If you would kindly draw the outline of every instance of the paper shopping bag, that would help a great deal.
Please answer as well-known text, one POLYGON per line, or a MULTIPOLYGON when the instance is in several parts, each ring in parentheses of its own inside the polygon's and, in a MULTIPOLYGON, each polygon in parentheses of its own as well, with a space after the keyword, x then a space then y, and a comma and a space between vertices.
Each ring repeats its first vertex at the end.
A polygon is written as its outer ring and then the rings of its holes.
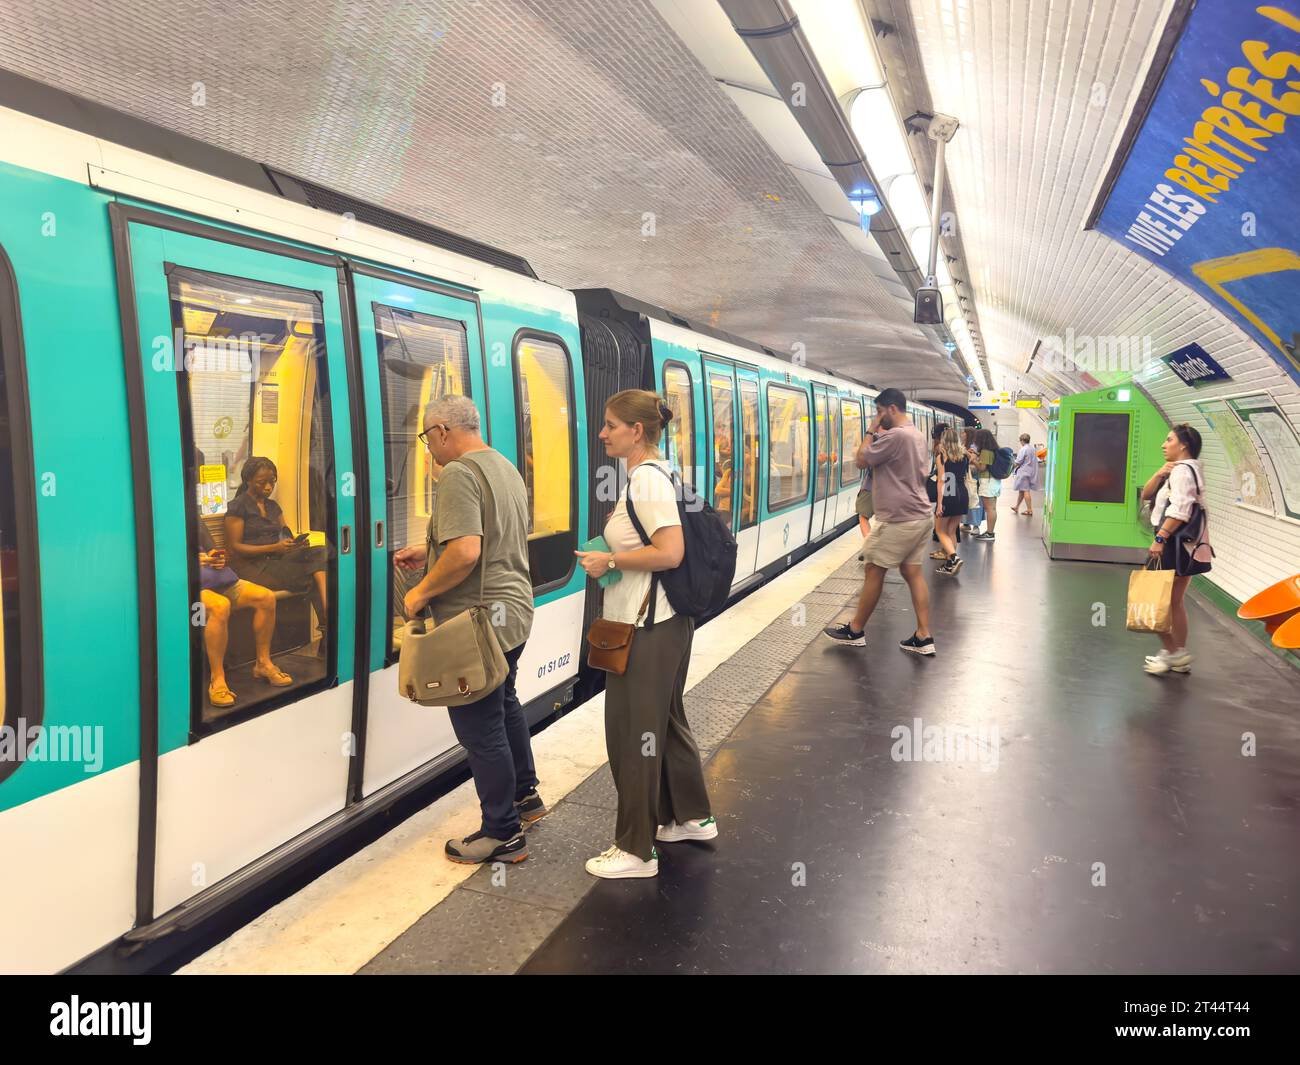
POLYGON ((1126 622, 1128 630, 1161 634, 1170 632, 1172 624, 1171 604, 1173 583, 1175 574, 1173 570, 1143 568, 1131 573, 1129 583, 1126 622))

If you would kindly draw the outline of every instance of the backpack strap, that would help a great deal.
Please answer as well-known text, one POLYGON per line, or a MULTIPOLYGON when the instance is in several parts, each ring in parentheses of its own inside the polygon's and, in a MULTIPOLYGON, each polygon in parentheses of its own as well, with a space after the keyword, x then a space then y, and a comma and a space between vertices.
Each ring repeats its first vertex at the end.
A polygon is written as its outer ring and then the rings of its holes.
MULTIPOLYGON (((631 476, 629 476, 625 497, 626 510, 629 518, 644 546, 651 546, 651 541, 647 535, 643 526, 637 516, 631 497, 631 476)), ((657 603, 657 593, 659 581, 658 572, 652 571, 649 595, 649 610, 644 627, 648 630, 653 628, 655 623, 655 610, 657 603)), ((650 465, 669 478, 676 490, 676 477, 654 463, 644 463, 641 465, 650 465)))

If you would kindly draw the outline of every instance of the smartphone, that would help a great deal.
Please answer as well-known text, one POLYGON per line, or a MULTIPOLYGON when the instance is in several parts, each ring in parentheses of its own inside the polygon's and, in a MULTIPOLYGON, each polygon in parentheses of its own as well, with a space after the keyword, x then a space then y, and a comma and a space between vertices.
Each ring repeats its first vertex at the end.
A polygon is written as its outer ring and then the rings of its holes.
POLYGON ((295 542, 301 545, 306 545, 309 541, 311 534, 303 532, 294 537, 295 542))

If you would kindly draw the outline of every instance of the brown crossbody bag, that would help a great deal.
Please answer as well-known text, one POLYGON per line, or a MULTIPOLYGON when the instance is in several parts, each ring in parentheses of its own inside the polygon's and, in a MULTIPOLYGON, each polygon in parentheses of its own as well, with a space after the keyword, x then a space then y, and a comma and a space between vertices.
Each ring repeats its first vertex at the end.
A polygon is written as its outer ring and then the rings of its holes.
MULTIPOLYGON (((588 649, 588 665, 622 676, 626 672, 633 638, 637 627, 635 623, 621 623, 599 618, 593 622, 587 635, 588 649)), ((653 582, 641 606, 636 619, 638 623, 647 609, 654 586, 653 582)))

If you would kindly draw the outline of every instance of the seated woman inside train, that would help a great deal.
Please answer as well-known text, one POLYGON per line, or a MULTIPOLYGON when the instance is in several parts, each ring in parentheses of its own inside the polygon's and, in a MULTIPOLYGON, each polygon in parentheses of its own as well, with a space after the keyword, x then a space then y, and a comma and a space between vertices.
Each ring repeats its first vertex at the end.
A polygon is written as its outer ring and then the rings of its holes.
POLYGON ((200 552, 198 558, 200 569, 200 595, 204 610, 204 640, 209 666, 209 701, 215 707, 230 707, 238 697, 227 685, 224 669, 230 613, 235 610, 251 610, 256 659, 252 676, 276 687, 292 685, 292 677, 279 669, 271 659, 270 650, 276 615, 276 598, 270 589, 238 577, 229 565, 225 549, 217 548, 206 525, 199 521, 200 552))
POLYGON ((308 546, 306 533, 295 536, 285 523, 282 508, 271 497, 278 480, 278 470, 269 458, 254 456, 246 461, 241 470, 241 483, 224 516, 226 542, 243 577, 271 589, 310 594, 318 619, 318 632, 323 633, 327 611, 327 548, 308 546))

